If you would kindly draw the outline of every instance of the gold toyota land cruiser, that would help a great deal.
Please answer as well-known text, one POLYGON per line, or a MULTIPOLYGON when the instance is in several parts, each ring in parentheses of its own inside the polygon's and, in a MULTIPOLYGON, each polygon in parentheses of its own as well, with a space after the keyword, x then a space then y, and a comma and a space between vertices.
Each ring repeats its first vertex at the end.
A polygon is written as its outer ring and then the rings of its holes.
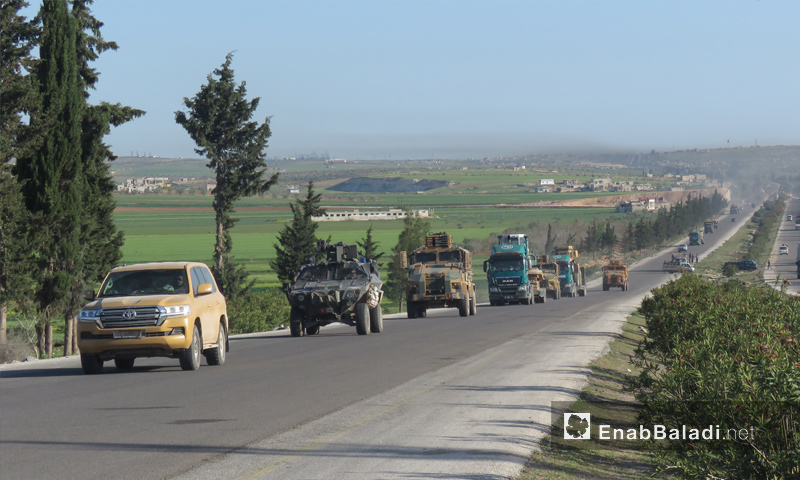
POLYGON ((136 357, 165 357, 178 358, 183 370, 195 370, 199 368, 201 354, 205 355, 208 365, 223 365, 228 349, 228 320, 225 300, 206 265, 201 263, 181 262, 165 262, 130 265, 114 268, 109 272, 96 295, 93 291, 84 292, 84 298, 90 301, 79 314, 78 331, 82 370, 88 374, 101 373, 104 361, 113 359, 116 367, 121 370, 132 370, 136 357))

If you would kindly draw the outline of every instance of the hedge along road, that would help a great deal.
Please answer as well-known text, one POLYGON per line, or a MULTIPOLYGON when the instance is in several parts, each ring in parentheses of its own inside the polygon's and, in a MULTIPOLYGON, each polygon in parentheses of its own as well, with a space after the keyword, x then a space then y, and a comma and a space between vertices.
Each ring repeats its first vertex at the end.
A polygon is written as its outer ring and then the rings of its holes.
MULTIPOLYGON (((206 478, 297 479, 320 478, 354 479, 381 478, 498 478, 516 475, 550 426, 550 402, 574 399, 587 379, 589 361, 601 354, 648 290, 670 279, 660 269, 672 247, 632 267, 629 291, 602 292, 598 281, 592 282, 587 297, 548 299, 545 304, 479 308, 477 316, 461 318, 455 309, 438 310, 419 320, 387 315, 384 333, 359 338, 352 327, 332 326, 311 337, 291 338, 288 331, 232 337, 230 354, 224 367, 204 366, 196 372, 181 372, 176 359, 139 359, 132 372, 121 373, 109 364, 105 375, 83 376, 77 357, 0 366, 0 389, 3 395, 0 434, 3 479, 90 478, 206 478)), ((745 222, 720 221, 719 231, 707 237, 707 243, 691 251, 703 255, 745 222)))

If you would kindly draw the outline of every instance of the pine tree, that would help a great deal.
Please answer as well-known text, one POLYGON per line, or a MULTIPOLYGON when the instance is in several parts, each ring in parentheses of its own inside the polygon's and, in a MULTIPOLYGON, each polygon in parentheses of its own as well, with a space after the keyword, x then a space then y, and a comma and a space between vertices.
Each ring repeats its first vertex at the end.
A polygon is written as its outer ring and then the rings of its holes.
POLYGON ((40 103, 35 116, 31 117, 31 124, 42 129, 42 144, 29 156, 18 158, 16 169, 22 184, 22 192, 27 210, 40 215, 44 224, 38 236, 42 239, 41 251, 37 252, 37 272, 39 288, 36 294, 36 302, 42 322, 39 327, 40 348, 44 348, 48 356, 52 356, 52 318, 64 318, 69 308, 73 275, 80 271, 80 231, 83 191, 81 155, 81 121, 84 111, 84 102, 78 76, 76 52, 77 22, 70 16, 65 0, 45 0, 41 8, 42 29, 40 57, 35 73, 39 88, 40 103))
POLYGON ((373 228, 371 224, 366 232, 366 236, 362 240, 362 242, 356 242, 361 252, 361 254, 365 259, 376 261, 380 259, 384 254, 383 252, 378 252, 379 243, 373 240, 372 235, 373 228))
POLYGON ((308 263, 310 257, 318 255, 316 251, 316 232, 318 225, 311 217, 324 214, 325 210, 319 207, 321 196, 313 192, 313 181, 309 181, 306 197, 298 200, 294 203, 290 203, 293 219, 291 223, 286 225, 278 235, 278 242, 273 245, 276 251, 276 257, 270 261, 270 265, 277 274, 280 282, 291 282, 294 275, 302 265, 308 263))
POLYGON ((209 159, 208 167, 215 171, 216 185, 212 191, 216 226, 216 237, 213 259, 212 271, 224 294, 232 297, 247 290, 242 286, 244 270, 235 266, 232 254, 232 241, 230 233, 238 219, 233 217, 235 202, 242 197, 266 193, 277 181, 277 173, 265 181, 267 140, 271 135, 268 116, 261 125, 252 119, 260 101, 259 97, 247 102, 245 83, 236 84, 231 66, 233 54, 229 53, 221 67, 207 77, 207 82, 192 99, 184 98, 184 104, 189 112, 175 111, 176 122, 184 128, 199 147, 194 151, 209 159))

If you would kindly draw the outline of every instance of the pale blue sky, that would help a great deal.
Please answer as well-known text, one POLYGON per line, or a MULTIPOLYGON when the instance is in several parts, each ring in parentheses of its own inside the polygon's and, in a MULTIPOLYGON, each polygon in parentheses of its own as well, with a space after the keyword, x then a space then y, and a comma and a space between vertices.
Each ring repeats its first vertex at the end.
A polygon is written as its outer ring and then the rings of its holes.
POLYGON ((195 157, 193 142, 173 118, 184 97, 192 97, 229 52, 235 51, 233 66, 237 81, 246 81, 249 98, 261 97, 258 119, 272 116, 269 157, 316 153, 348 158, 475 158, 549 152, 598 150, 636 151, 724 147, 729 138, 732 146, 800 144, 800 1, 792 0, 470 1, 440 0, 419 1, 96 0, 91 10, 104 23, 103 36, 120 44, 119 51, 105 53, 95 65, 102 75, 92 101, 118 102, 146 110, 148 115, 116 129, 107 139, 116 155, 143 154, 195 157))

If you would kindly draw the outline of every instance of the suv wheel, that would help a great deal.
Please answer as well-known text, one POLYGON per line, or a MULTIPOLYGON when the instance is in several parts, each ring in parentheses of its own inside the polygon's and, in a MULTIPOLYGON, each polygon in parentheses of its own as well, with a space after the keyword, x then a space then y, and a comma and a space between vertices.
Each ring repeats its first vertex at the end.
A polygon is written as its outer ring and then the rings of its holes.
POLYGON ((370 332, 370 315, 368 307, 366 303, 358 303, 355 308, 356 318, 356 328, 358 335, 368 335, 370 332))
POLYGON ((98 374, 102 372, 103 366, 103 360, 100 359, 98 355, 81 354, 81 364, 84 374, 98 374))
POLYGON ((477 308, 476 297, 473 293, 473 295, 470 299, 469 310, 469 315, 476 315, 477 311, 477 308))
POLYGON ((208 365, 223 365, 226 360, 226 356, 227 334, 224 325, 220 321, 218 339, 216 348, 209 349, 205 355, 208 365))
POLYGON ((115 358, 114 361, 116 368, 120 370, 127 371, 131 370, 134 366, 135 358, 115 358))
POLYGON ((375 307, 369 310, 370 318, 370 329, 371 333, 382 333, 383 329, 382 308, 380 304, 375 307))
POLYGON ((199 329, 195 324, 193 329, 191 342, 189 348, 182 352, 179 357, 180 365, 183 370, 191 371, 199 369, 202 346, 202 341, 199 329))

